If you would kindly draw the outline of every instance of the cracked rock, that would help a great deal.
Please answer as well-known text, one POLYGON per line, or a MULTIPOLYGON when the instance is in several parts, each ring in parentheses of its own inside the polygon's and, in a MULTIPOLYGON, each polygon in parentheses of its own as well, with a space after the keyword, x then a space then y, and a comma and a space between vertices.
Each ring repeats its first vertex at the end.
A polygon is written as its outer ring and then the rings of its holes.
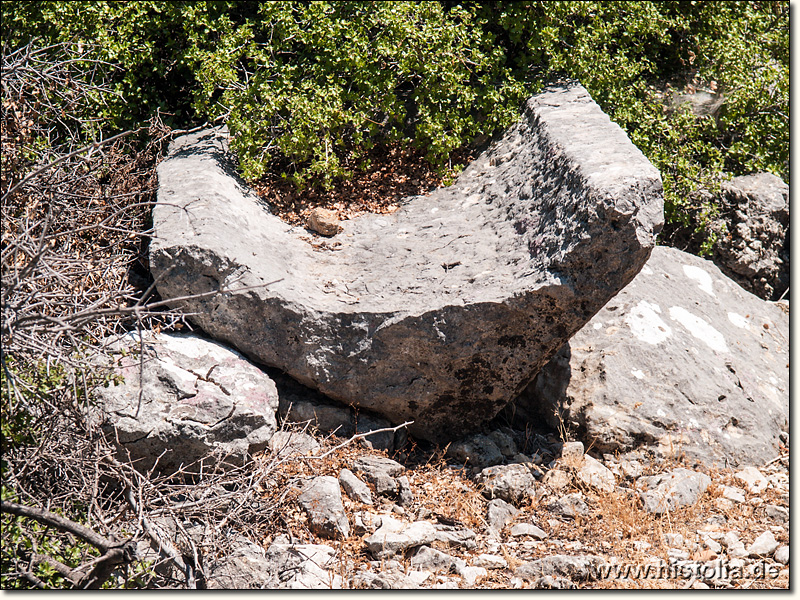
POLYGON ((115 374, 123 377, 125 381, 94 389, 94 393, 99 402, 92 418, 101 425, 122 460, 132 459, 139 470, 150 470, 157 461, 160 472, 170 472, 215 455, 211 460, 215 464, 240 466, 251 454, 265 449, 277 428, 275 414, 278 407, 278 396, 274 381, 237 352, 194 334, 158 334, 147 332, 143 335, 144 353, 140 385, 139 338, 134 332, 108 346, 114 353, 114 365, 109 365, 115 374))
POLYGON ((589 512, 589 508, 583 500, 580 493, 573 493, 561 497, 553 501, 547 505, 547 510, 557 516, 570 518, 574 518, 578 516, 586 516, 589 512))
POLYGON ((364 455, 360 457, 354 462, 353 467, 357 472, 361 472, 368 481, 374 485, 378 494, 392 497, 397 495, 399 489, 397 480, 393 478, 404 471, 404 467, 400 464, 388 458, 364 455))
POLYGON ((490 501, 488 505, 488 512, 487 516, 488 528, 493 532, 498 533, 519 513, 519 509, 501 499, 497 498, 490 501))

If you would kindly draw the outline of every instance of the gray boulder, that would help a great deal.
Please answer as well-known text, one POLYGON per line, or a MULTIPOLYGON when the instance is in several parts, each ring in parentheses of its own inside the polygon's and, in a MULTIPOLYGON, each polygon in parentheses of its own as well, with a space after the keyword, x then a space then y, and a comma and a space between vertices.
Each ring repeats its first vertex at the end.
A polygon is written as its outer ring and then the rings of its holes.
POLYGON ((326 545, 306 544, 293 544, 284 536, 278 536, 265 553, 268 571, 272 574, 272 578, 267 587, 271 589, 340 589, 344 586, 342 578, 337 572, 341 565, 341 558, 334 549, 326 545))
POLYGON ((516 404, 517 414, 531 420, 547 419, 554 427, 562 422, 584 434, 586 443, 602 453, 625 453, 644 448, 670 458, 681 454, 705 464, 763 464, 777 456, 781 433, 788 428, 789 394, 789 316, 772 303, 757 298, 723 275, 714 263, 668 247, 657 247, 642 272, 583 328, 542 371, 516 404))
POLYGON ((130 334, 109 346, 115 361, 110 367, 125 381, 97 388, 94 393, 99 402, 95 417, 122 459, 133 460, 138 469, 149 470, 158 460, 158 469, 164 472, 173 471, 215 454, 220 464, 241 465, 250 454, 264 449, 276 430, 277 391, 271 379, 237 352, 195 335, 171 334, 155 334, 147 332, 142 336, 144 350, 141 377, 138 335, 130 334))
POLYGON ((267 589, 280 586, 280 580, 276 577, 275 566, 268 558, 263 548, 251 542, 243 542, 232 551, 221 557, 217 560, 213 560, 206 570, 206 585, 208 589, 238 590, 243 589, 267 589))
POLYGON ((521 120, 465 170, 455 185, 404 201, 397 213, 365 216, 340 223, 342 231, 333 238, 312 238, 304 228, 286 225, 235 175, 224 129, 213 129, 176 138, 159 168, 158 202, 153 211, 154 234, 150 247, 150 264, 160 295, 167 300, 199 294, 208 295, 172 302, 186 311, 204 331, 338 401, 378 413, 395 424, 412 419, 411 434, 439 444, 473 431, 511 401, 568 338, 635 276, 648 257, 663 222, 662 186, 659 173, 578 84, 557 84, 529 100, 521 120))
POLYGON ((504 461, 504 455, 493 439, 489 436, 482 434, 473 434, 463 439, 453 442, 448 447, 446 455, 462 464, 479 470, 489 466, 496 465, 504 461))
POLYGON ((711 228, 721 234, 713 250, 713 260, 724 273, 752 293, 766 300, 777 300, 789 286, 789 187, 781 178, 769 173, 758 173, 750 175, 737 177, 722 184, 722 193, 720 201, 720 215, 711 228))

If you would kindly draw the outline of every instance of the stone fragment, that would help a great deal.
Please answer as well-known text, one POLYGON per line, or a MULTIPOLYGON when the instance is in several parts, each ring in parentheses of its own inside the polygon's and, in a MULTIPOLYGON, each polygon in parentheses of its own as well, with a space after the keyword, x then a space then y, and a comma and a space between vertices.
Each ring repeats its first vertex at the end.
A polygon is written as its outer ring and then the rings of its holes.
POLYGON ((713 248, 712 258, 724 273, 750 292, 766 300, 777 300, 789 286, 789 186, 778 177, 770 173, 758 173, 737 177, 722 183, 719 214, 709 229, 720 234, 713 248))
POLYGON ((393 477, 401 474, 406 469, 401 464, 393 460, 384 457, 368 455, 363 455, 356 459, 353 466, 357 470, 365 473, 384 472, 388 475, 393 477))
POLYGON ((664 534, 664 542, 667 546, 672 547, 683 547, 685 541, 683 535, 679 533, 668 532, 664 534))
POLYGON ((559 491, 569 486, 572 481, 572 476, 568 473, 560 469, 552 469, 545 474, 542 480, 551 490, 559 491))
POLYGON ((437 531, 436 540, 445 544, 449 547, 455 547, 470 550, 476 548, 476 534, 473 530, 440 524, 433 525, 437 531))
POLYGON ((643 468, 641 463, 637 460, 622 460, 619 464, 622 475, 626 478, 631 480, 636 479, 643 474, 643 468))
POLYGON ((482 469, 488 466, 495 465, 502 463, 504 459, 504 455, 491 437, 481 434, 475 434, 461 440, 454 442, 448 447, 447 455, 462 464, 477 469, 482 469))
POLYGON ((336 539, 347 539, 350 534, 349 522, 343 506, 338 478, 330 476, 320 476, 312 479, 305 485, 302 492, 298 498, 298 503, 307 512, 309 519, 309 529, 321 537, 336 539))
POLYGON ((726 552, 729 558, 740 558, 747 557, 749 554, 745 548, 743 543, 739 538, 737 533, 733 532, 727 532, 722 539, 721 542, 726 548, 726 552))
POLYGON ((577 589, 577 585, 568 579, 547 575, 536 580, 533 585, 533 589, 577 589))
POLYGON ((382 519, 381 527, 364 540, 368 550, 377 559, 387 558, 402 553, 411 548, 429 544, 436 539, 437 532, 431 523, 424 521, 418 521, 410 524, 406 524, 391 517, 385 515, 382 519))
POLYGON ((515 569, 515 575, 529 581, 535 581, 542 577, 550 576, 564 578, 574 581, 582 581, 593 580, 598 577, 598 567, 606 562, 600 556, 592 555, 569 556, 557 554, 525 563, 515 569))
POLYGON ((612 472, 600 462, 589 455, 584 455, 583 462, 577 473, 577 478, 586 485, 598 491, 609 493, 613 492, 616 486, 616 481, 612 472))
POLYGON ((512 526, 509 532, 512 537, 532 537, 539 540, 547 538, 548 536, 547 532, 532 524, 528 523, 519 523, 512 526))
POLYGON ((400 571, 393 571, 389 572, 383 571, 377 573, 370 571, 362 571, 353 576, 353 583, 352 587, 355 589, 394 589, 398 590, 415 589, 420 589, 423 582, 429 579, 429 574, 424 572, 412 572, 407 575, 400 571))
POLYGON ((490 501, 488 505, 487 521, 489 529, 498 533, 519 513, 519 509, 501 499, 497 498, 490 501))
POLYGON ((375 514, 363 511, 358 511, 353 516, 353 533, 359 536, 370 534, 377 530, 381 523, 381 518, 375 514))
POLYGON ((744 491, 740 488, 729 486, 722 486, 723 497, 736 503, 740 503, 745 502, 746 497, 745 496, 744 491))
POLYGON ((567 442, 562 446, 561 455, 561 459, 564 465, 575 468, 579 468, 583 462, 584 456, 584 446, 582 442, 578 441, 573 441, 571 442, 567 442))
POLYGON ((483 469, 475 478, 476 483, 482 487, 483 495, 490 499, 499 498, 518 506, 527 498, 533 496, 535 492, 535 480, 529 469, 519 464, 511 464, 507 465, 497 465, 483 469))
POLYGON ((361 472, 368 481, 374 485, 378 494, 382 495, 395 496, 398 491, 398 484, 394 476, 398 475, 404 471, 404 467, 395 461, 384 457, 365 455, 360 457, 354 462, 353 467, 357 472, 361 472))
POLYGON ((263 371, 249 362, 239 353, 194 334, 158 334, 147 332, 142 335, 144 354, 140 381, 139 336, 133 333, 108 345, 116 363, 110 367, 125 380, 93 391, 98 403, 91 416, 100 425, 122 460, 132 460, 137 468, 146 471, 156 465, 161 472, 171 472, 206 458, 206 468, 212 464, 237 466, 244 463, 251 454, 265 449, 277 428, 275 415, 278 405, 277 391, 274 383, 263 371))
POLYGON ((788 509, 776 505, 768 504, 765 508, 766 515, 771 519, 779 523, 788 523, 790 515, 788 509))
POLYGON ((395 424, 411 419, 410 434, 439 444, 476 430, 505 407, 561 345, 636 275, 650 254, 663 223, 662 183, 658 171, 578 84, 560 82, 527 101, 522 118, 467 168, 453 185, 406 201, 392 214, 371 214, 341 222, 336 242, 309 242, 306 230, 283 223, 235 173, 225 128, 208 129, 176 138, 158 169, 158 202, 154 208, 150 266, 162 299, 185 310, 202 330, 340 402, 375 412, 395 424))
POLYGON ((780 544, 776 541, 772 532, 768 530, 759 535, 747 549, 748 553, 751 557, 768 557, 773 554, 780 544))
POLYGON ((348 469, 342 469, 339 476, 339 483, 349 497, 353 499, 368 505, 372 505, 373 501, 371 492, 366 484, 357 477, 353 472, 348 469))
POLYGON ((638 483, 643 489, 641 496, 645 510, 652 513, 661 514, 671 511, 680 506, 692 505, 697 502, 711 482, 711 478, 704 474, 681 468, 676 468, 670 472, 654 476, 639 478, 638 483))
POLYGON ((339 219, 334 211, 322 208, 313 208, 310 213, 307 222, 308 227, 319 234, 326 236, 335 236, 340 230, 339 219))
POLYGON ((415 497, 408 479, 405 475, 396 478, 398 493, 398 500, 400 505, 405 507, 413 505, 415 497))
POLYGON ((207 588, 212 590, 217 589, 239 590, 246 589, 260 589, 275 587, 277 583, 272 562, 268 560, 264 549, 260 546, 250 542, 240 544, 231 552, 225 555, 219 560, 213 561, 211 565, 207 567, 206 584, 207 588))
POLYGON ((320 447, 319 443, 311 436, 302 432, 282 431, 277 431, 270 440, 269 445, 271 451, 276 454, 282 457, 286 457, 296 455, 305 456, 314 454, 320 447))
POLYGON ((589 508, 583 500, 580 493, 576 493, 563 496, 553 501, 547 505, 546 509, 555 515, 562 517, 573 518, 589 515, 589 508))
POLYGON ((212 562, 207 579, 207 586, 211 589, 342 589, 342 579, 336 572, 337 559, 335 550, 325 545, 303 544, 291 544, 285 536, 279 536, 265 552, 260 546, 250 543, 243 544, 236 548, 233 553, 217 561, 212 562))
POLYGON ((511 458, 518 454, 519 450, 512 436, 507 432, 499 430, 493 430, 487 436, 493 441, 495 445, 506 458, 511 458))
POLYGON ((746 485, 749 492, 754 494, 758 494, 768 487, 769 481, 756 467, 749 466, 733 474, 734 478, 742 482, 746 485))
POLYGON ((515 403, 520 422, 544 420, 557 427, 561 418, 566 426, 582 432, 598 452, 625 455, 644 448, 665 459, 682 455, 708 466, 763 464, 779 456, 780 438, 789 424, 789 317, 781 309, 750 294, 721 273, 714 263, 672 248, 657 246, 639 275, 592 318, 547 365, 515 403))
POLYGON ((721 544, 709 537, 703 537, 703 544, 712 552, 716 554, 720 553, 722 549, 721 544))
POLYGON ((466 565, 463 560, 452 556, 444 552, 425 546, 419 548, 411 559, 411 567, 417 569, 422 569, 433 572, 455 573, 460 562, 462 567, 466 565))
POLYGON ((783 546, 779 546, 775 551, 773 557, 775 561, 781 564, 785 565, 789 564, 790 556, 789 545, 785 545, 783 546))
POLYGON ((474 566, 482 567, 482 568, 490 570, 507 568, 508 564, 506 560, 502 556, 484 553, 476 556, 472 562, 474 566))
POLYGON ((481 567, 464 565, 464 566, 459 568, 457 572, 462 579, 465 586, 469 588, 474 586, 479 580, 487 576, 487 570, 481 567))

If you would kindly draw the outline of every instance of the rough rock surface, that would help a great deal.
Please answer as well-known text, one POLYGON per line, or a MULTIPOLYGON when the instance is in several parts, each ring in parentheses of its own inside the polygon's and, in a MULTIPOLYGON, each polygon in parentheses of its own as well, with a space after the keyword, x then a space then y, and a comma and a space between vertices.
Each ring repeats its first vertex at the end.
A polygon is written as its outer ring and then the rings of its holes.
POLYGON ((488 499, 498 498, 519 507, 526 499, 535 495, 535 479, 528 468, 520 464, 510 464, 508 465, 497 465, 483 469, 476 477, 476 482, 483 487, 483 493, 488 499))
POLYGON ((722 184, 722 193, 720 201, 720 216, 711 227, 722 235, 713 248, 713 259, 723 272, 753 294, 768 300, 777 300, 789 286, 789 186, 777 176, 769 173, 758 173, 737 177, 722 184), (723 232, 723 224, 727 231, 723 232))
POLYGON ((377 412, 395 423, 414 419, 411 434, 440 443, 477 428, 511 401, 568 338, 635 276, 647 259, 664 220, 660 174, 579 85, 563 83, 551 87, 529 100, 520 122, 471 164, 453 186, 406 200, 395 214, 367 215, 341 223, 342 231, 334 239, 311 239, 303 228, 294 228, 279 220, 235 175, 227 148, 227 133, 216 128, 174 140, 168 156, 158 167, 159 187, 149 261, 161 295, 166 300, 203 292, 212 295, 179 302, 205 332, 339 401, 377 412))
POLYGON ((94 393, 101 402, 97 417, 107 435, 124 459, 131 458, 140 469, 150 469, 158 458, 158 468, 165 472, 189 465, 213 453, 226 457, 225 462, 239 466, 250 454, 264 449, 276 431, 277 390, 271 379, 237 352, 195 335, 149 333, 143 336, 145 352, 142 362, 141 388, 139 373, 140 361, 138 336, 131 334, 111 346, 118 352, 113 371, 124 378, 124 383, 97 388, 94 393))
POLYGON ((339 482, 349 497, 353 499, 368 505, 372 505, 373 503, 371 492, 366 484, 357 477, 353 472, 348 469, 342 469, 339 475, 339 482))
POLYGON ((531 419, 544 418, 558 426, 557 413, 599 452, 620 453, 647 448, 662 456, 684 455, 708 465, 762 464, 776 457, 781 437, 788 429, 789 391, 789 318, 780 308, 749 293, 721 273, 712 262, 666 247, 656 247, 646 266, 630 285, 607 304, 550 362, 517 402, 517 413, 531 419))
POLYGON ((385 515, 381 522, 381 527, 364 540, 368 551, 377 559, 382 559, 403 553, 408 549, 428 544, 437 539, 437 532, 433 525, 426 521, 419 521, 407 524, 385 515))
POLYGON ((572 556, 564 555, 554 555, 529 562, 519 566, 516 570, 517 575, 529 580, 535 580, 544 576, 556 576, 578 581, 598 578, 597 568, 605 562, 601 557, 593 555, 572 556))
POLYGON ((671 511, 678 507, 695 504, 710 484, 711 480, 707 475, 682 468, 678 468, 668 473, 652 476, 639 478, 638 483, 643 490, 641 494, 644 507, 647 512, 659 514, 671 511))
POLYGON ((350 533, 350 525, 343 506, 339 482, 337 478, 330 476, 320 476, 309 481, 298 498, 298 502, 309 515, 309 528, 315 533, 321 537, 336 539, 346 539, 350 533))

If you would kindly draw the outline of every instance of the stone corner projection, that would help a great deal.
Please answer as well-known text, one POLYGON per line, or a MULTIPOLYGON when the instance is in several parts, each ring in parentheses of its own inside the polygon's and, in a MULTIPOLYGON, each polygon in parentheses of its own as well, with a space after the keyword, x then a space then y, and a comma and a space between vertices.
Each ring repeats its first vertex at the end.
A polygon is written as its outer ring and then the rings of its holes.
POLYGON ((209 335, 343 403, 379 413, 396 424, 412 419, 411 434, 438 444, 477 429, 516 397, 558 349, 637 274, 648 258, 663 223, 662 183, 659 173, 578 84, 555 84, 527 102, 522 118, 464 171, 453 186, 405 199, 396 213, 364 216, 343 223, 335 238, 318 238, 303 228, 283 223, 235 173, 224 128, 211 129, 177 138, 158 169, 159 185, 150 260, 160 295, 166 300, 221 290, 219 294, 173 302, 209 335))

